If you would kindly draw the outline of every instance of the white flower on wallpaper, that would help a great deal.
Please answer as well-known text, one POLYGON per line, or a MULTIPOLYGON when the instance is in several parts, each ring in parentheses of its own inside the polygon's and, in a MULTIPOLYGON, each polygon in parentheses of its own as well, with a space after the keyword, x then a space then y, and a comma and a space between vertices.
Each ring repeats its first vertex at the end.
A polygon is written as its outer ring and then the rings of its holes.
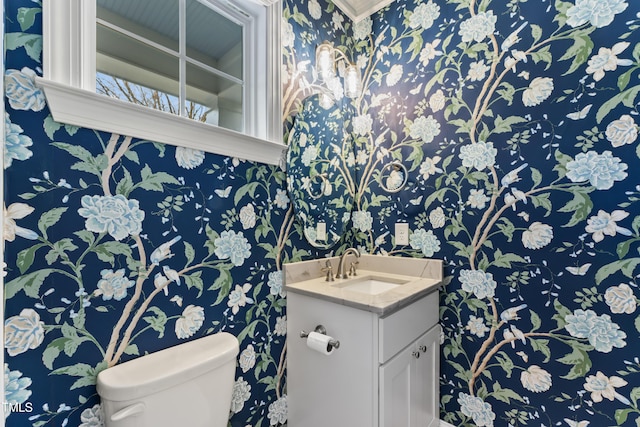
POLYGON ((125 277, 125 269, 119 269, 115 271, 111 269, 103 269, 100 273, 102 278, 98 281, 97 288, 98 288, 94 293, 95 296, 102 296, 103 301, 107 301, 112 299, 119 301, 127 297, 127 289, 134 286, 135 282, 125 277))
POLYGON ((366 136, 371 132, 373 123, 373 118, 368 114, 360 115, 353 117, 352 122, 353 132, 357 135, 366 136))
POLYGON ((612 313, 619 314, 623 313, 627 314, 631 314, 635 312, 637 307, 637 299, 632 288, 627 283, 622 283, 618 285, 610 287, 605 291, 605 300, 612 313))
POLYGON ((305 147, 303 152, 301 158, 302 163, 306 166, 309 167, 312 162, 317 159, 319 153, 319 149, 318 146, 314 145, 310 145, 306 147, 305 147))
POLYGON ((216 248, 215 253, 220 260, 229 259, 235 266, 239 266, 243 265, 245 260, 251 256, 251 245, 241 232, 236 233, 235 231, 230 230, 228 231, 223 231, 218 238, 215 239, 214 244, 216 248))
POLYGON ((527 89, 523 92, 522 97, 523 104, 528 107, 539 105, 550 96, 554 88, 554 83, 552 78, 546 77, 535 77, 530 83, 527 89))
POLYGON ((142 222, 145 216, 144 211, 140 210, 138 200, 125 198, 123 195, 119 194, 115 196, 86 195, 82 197, 81 201, 82 207, 78 209, 78 214, 86 219, 85 224, 85 228, 91 232, 100 233, 106 232, 116 240, 121 240, 131 235, 138 235, 142 230, 142 222))
POLYGON ((467 292, 474 294, 476 298, 481 299, 494 296, 497 284, 492 275, 494 274, 480 270, 475 270, 465 269, 460 271, 459 275, 459 279, 462 285, 462 289, 467 292))
POLYGON ((427 1, 429 2, 419 4, 410 15, 408 19, 409 27, 413 29, 419 28, 422 29, 429 29, 440 16, 440 7, 431 0, 427 1))
MULTIPOLYGON (((32 379, 23 376, 22 372, 17 370, 13 371, 9 370, 9 366, 6 362, 4 365, 4 385, 5 389, 4 394, 4 403, 21 404, 26 402, 32 394, 32 391, 27 388, 32 385, 32 379)), ((5 419, 12 413, 7 410, 3 410, 5 419)))
MULTIPOLYGON (((281 27, 281 39, 282 47, 285 48, 293 46, 295 39, 295 33, 292 24, 287 20, 283 17, 281 27)), ((285 74, 287 73, 282 73, 285 74)))
POLYGON ((485 64, 484 59, 472 62, 469 66, 469 70, 467 76, 470 81, 481 81, 485 79, 490 68, 489 66, 485 64))
POLYGON ((277 208, 281 209, 285 209, 289 206, 290 200, 287 192, 283 189, 277 189, 276 191, 276 195, 274 199, 274 202, 277 208))
POLYGON ((414 122, 410 125, 409 132, 410 136, 415 139, 420 139, 426 143, 432 142, 436 136, 440 135, 440 123, 431 115, 426 117, 422 116, 416 118, 414 122))
POLYGON ((497 21, 497 17, 493 14, 492 10, 487 12, 481 12, 461 23, 459 32, 463 42, 469 42, 473 41, 480 42, 495 32, 495 25, 497 21))
POLYGON ((474 335, 480 338, 483 338, 489 330, 485 323, 483 318, 474 316, 475 315, 470 315, 469 319, 465 328, 465 329, 469 331, 474 335))
POLYGON ((287 320, 286 315, 284 316, 278 316, 276 319, 276 324, 274 329, 274 333, 278 336, 285 336, 287 332, 287 320))
POLYGON ((600 370, 595 375, 591 375, 586 378, 586 382, 584 384, 584 389, 589 392, 592 400, 597 403, 602 402, 604 398, 612 401, 615 399, 629 406, 630 403, 628 399, 617 392, 616 389, 628 385, 627 381, 617 376, 606 377, 600 370))
POLYGON ((588 22, 592 25, 599 28, 607 26, 613 22, 615 15, 624 11, 629 6, 625 0, 576 0, 575 5, 570 8, 567 12, 567 24, 574 28, 582 25, 588 22))
POLYGON ((440 39, 436 39, 431 43, 425 43, 423 48, 420 52, 419 59, 423 66, 427 66, 431 60, 435 59, 438 56, 442 55, 442 51, 436 50, 441 41, 440 39))
POLYGON ((596 351, 607 353, 611 352, 614 347, 619 348, 625 347, 627 343, 623 340, 628 336, 625 332, 620 330, 620 326, 611 321, 611 316, 604 314, 599 316, 592 310, 586 310, 578 309, 565 317, 565 328, 573 337, 580 338, 587 338, 590 344, 594 347, 596 351))
POLYGON ((436 112, 441 110, 445 107, 446 99, 444 93, 441 89, 439 89, 434 93, 433 93, 429 99, 429 106, 433 112, 436 112))
POLYGON ((353 25, 353 37, 357 40, 364 40, 368 38, 372 32, 373 21, 369 15, 365 18, 360 20, 353 25))
POLYGON ((92 407, 83 410, 80 416, 80 419, 82 422, 79 427, 104 427, 103 411, 100 404, 97 404, 92 407))
POLYGON ((605 132, 607 140, 612 143, 610 144, 615 148, 636 142, 638 135, 638 126, 630 115, 624 114, 619 119, 615 120, 608 125, 605 132))
POLYGON ((370 230, 373 224, 373 218, 370 211, 354 211, 352 214, 352 219, 354 228, 358 229, 359 231, 366 232, 370 230))
POLYGON ((270 421, 269 424, 273 426, 281 425, 287 421, 288 411, 287 396, 283 395, 274 402, 269 405, 267 418, 268 417, 270 421))
POLYGON ((38 238, 38 234, 33 231, 17 225, 15 220, 23 219, 34 211, 33 207, 24 203, 11 203, 8 208, 4 206, 4 221, 3 228, 5 240, 10 242, 14 241, 16 236, 22 237, 30 240, 34 240, 38 238))
POLYGON ((470 168, 474 168, 481 171, 495 164, 495 158, 497 154, 497 149, 494 147, 492 142, 478 141, 480 142, 465 145, 460 148, 459 157, 462 161, 463 166, 470 168))
POLYGON ((22 110, 41 111, 46 105, 44 94, 41 89, 36 86, 35 80, 36 74, 34 70, 25 67, 20 70, 12 69, 5 70, 5 95, 11 107, 15 110, 22 110))
POLYGON ((181 316, 176 320, 175 329, 176 337, 182 339, 190 338, 192 336, 202 327, 205 317, 204 309, 202 307, 189 304, 184 310, 181 316))
POLYGON ((420 250, 425 257, 431 257, 440 250, 440 243, 439 239, 435 235, 432 230, 418 229, 411 233, 409 237, 409 241, 410 245, 413 249, 420 250))
POLYGON ((389 87, 395 86, 400 80, 402 78, 404 70, 402 65, 400 64, 396 64, 391 67, 391 68, 389 72, 386 77, 386 85, 389 87))
POLYGON ((322 14, 322 9, 320 5, 317 0, 309 0, 308 3, 308 10, 309 14, 313 19, 317 20, 321 18, 322 14))
POLYGON ((598 190, 607 190, 613 187, 614 182, 624 180, 627 176, 627 172, 625 172, 628 168, 627 164, 621 162, 620 158, 614 157, 610 151, 604 151, 601 155, 593 151, 577 154, 574 160, 568 162, 566 166, 567 170, 566 176, 573 182, 583 182, 587 181, 598 190))
POLYGON ((432 157, 426 157, 421 164, 419 172, 423 179, 428 179, 430 175, 434 175, 437 173, 441 173, 442 169, 436 166, 441 160, 441 156, 434 156, 432 157))
POLYGON ((283 278, 282 271, 275 271, 269 273, 267 283, 270 289, 270 294, 276 296, 285 297, 286 293, 285 289, 283 285, 283 278))
POLYGON ((592 234, 592 239, 596 242, 601 242, 604 238, 605 235, 610 236, 614 236, 618 233, 627 236, 633 235, 631 231, 618 225, 617 222, 621 221, 629 216, 629 213, 621 210, 615 210, 610 213, 603 210, 599 210, 596 216, 593 216, 587 220, 587 226, 585 227, 585 231, 592 234))
POLYGON ((598 54, 591 57, 588 62, 588 66, 586 70, 587 74, 593 74, 593 79, 596 81, 600 81, 605 75, 605 71, 615 71, 619 65, 622 66, 628 66, 633 64, 633 61, 626 59, 618 59, 617 55, 623 52, 630 44, 629 42, 620 42, 615 44, 612 48, 601 47, 598 52, 598 54))
POLYGON ((239 312, 240 308, 245 306, 246 304, 250 304, 254 302, 251 298, 246 295, 251 290, 252 286, 250 283, 246 283, 243 285, 236 285, 234 289, 229 293, 227 306, 231 308, 233 314, 237 314, 239 312))
POLYGON ((179 166, 186 169, 193 169, 199 166, 204 162, 205 155, 204 151, 190 148, 180 147, 176 147, 175 157, 178 165, 179 166))
POLYGON ((533 249, 535 250, 540 249, 548 245, 553 238, 553 228, 549 225, 536 221, 531 224, 528 229, 523 232, 522 239, 523 246, 528 249, 533 249))
POLYGON ((467 203, 474 209, 483 209, 486 207, 486 203, 491 199, 485 194, 485 189, 471 189, 468 196, 467 203))
POLYGON ((245 402, 248 401, 251 396, 251 385, 241 376, 236 379, 233 388, 231 405, 230 409, 232 413, 239 413, 244 407, 245 402))
POLYGON ((33 155, 32 151, 27 148, 33 145, 32 139, 28 136, 23 134, 23 129, 18 125, 12 123, 10 119, 9 114, 5 111, 5 131, 4 154, 4 168, 6 169, 11 166, 14 160, 24 160, 28 159, 33 155))
POLYGON ((490 403, 486 402, 479 397, 470 395, 466 393, 460 392, 457 401, 463 414, 472 418, 476 426, 481 427, 494 427, 495 414, 490 403))
POLYGON ((431 211, 429 215, 429 221, 431 224, 433 228, 443 228, 446 222, 446 217, 444 211, 441 207, 437 207, 437 208, 431 211))
POLYGON ((254 348, 252 344, 250 344, 240 353, 239 360, 239 365, 243 373, 245 373, 254 367, 256 362, 256 353, 254 348))
POLYGON ((536 365, 532 365, 521 373, 520 379, 524 388, 535 393, 539 393, 547 391, 552 387, 552 377, 550 373, 536 365))
POLYGON ((4 344, 5 349, 10 356, 15 356, 40 346, 44 339, 44 322, 41 321, 38 313, 34 310, 30 308, 26 308, 21 311, 19 315, 9 317, 5 320, 4 327, 4 333, 5 337, 4 344))
POLYGON ((249 203, 241 208, 239 214, 239 218, 244 230, 255 227, 256 223, 256 214, 253 203, 249 203))

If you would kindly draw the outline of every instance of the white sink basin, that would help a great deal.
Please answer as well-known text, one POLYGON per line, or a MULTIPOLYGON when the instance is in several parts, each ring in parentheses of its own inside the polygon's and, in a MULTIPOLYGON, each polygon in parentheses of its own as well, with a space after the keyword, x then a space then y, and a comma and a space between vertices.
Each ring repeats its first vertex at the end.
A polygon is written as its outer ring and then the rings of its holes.
POLYGON ((409 281, 385 277, 379 277, 367 276, 365 277, 357 278, 348 280, 342 283, 336 283, 334 286, 339 288, 371 295, 377 295, 398 287, 408 282, 409 281))

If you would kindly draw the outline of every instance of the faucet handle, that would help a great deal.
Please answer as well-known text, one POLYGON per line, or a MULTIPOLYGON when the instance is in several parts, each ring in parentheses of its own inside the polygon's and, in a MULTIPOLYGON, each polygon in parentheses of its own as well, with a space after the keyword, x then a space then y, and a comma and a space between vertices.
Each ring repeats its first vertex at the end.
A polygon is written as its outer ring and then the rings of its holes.
POLYGON ((359 262, 355 261, 357 262, 352 262, 350 263, 349 276, 357 276, 356 267, 358 264, 359 266, 359 262))
POLYGON ((327 260, 324 268, 321 269, 321 272, 326 272, 326 276, 325 281, 329 282, 334 281, 333 268, 331 263, 330 260, 327 260))

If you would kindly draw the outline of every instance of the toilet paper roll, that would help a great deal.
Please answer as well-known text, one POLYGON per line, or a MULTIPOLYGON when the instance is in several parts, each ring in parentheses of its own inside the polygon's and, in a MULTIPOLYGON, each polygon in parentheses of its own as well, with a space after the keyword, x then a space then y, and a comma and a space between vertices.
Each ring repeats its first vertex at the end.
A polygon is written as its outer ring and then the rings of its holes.
POLYGON ((307 338, 307 346, 311 349, 318 352, 328 356, 332 354, 334 350, 334 347, 330 345, 330 341, 334 339, 330 336, 318 333, 319 332, 310 332, 307 338))

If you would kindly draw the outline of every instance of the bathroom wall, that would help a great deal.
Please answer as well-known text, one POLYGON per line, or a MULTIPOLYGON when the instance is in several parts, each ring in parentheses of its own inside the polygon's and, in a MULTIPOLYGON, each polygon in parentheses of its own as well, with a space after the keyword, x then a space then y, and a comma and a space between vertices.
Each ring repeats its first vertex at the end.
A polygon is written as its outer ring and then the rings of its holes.
POLYGON ((33 76, 41 74, 42 19, 39 2, 24 0, 5 1, 6 72, 5 224, 7 276, 5 282, 5 380, 8 385, 5 400, 17 404, 6 420, 9 427, 54 425, 91 427, 102 426, 94 378, 104 367, 219 331, 228 331, 240 339, 240 354, 231 409, 231 426, 278 426, 286 422, 286 315, 281 273, 282 263, 321 255, 300 238, 300 225, 295 222, 285 186, 285 173, 281 168, 54 123, 41 92, 34 84, 33 76))
MULTIPOLYGON (((390 255, 444 258, 448 281, 441 295, 442 352, 441 381, 442 418, 455 426, 572 426, 637 425, 640 363, 633 345, 640 328, 637 306, 640 229, 638 171, 640 151, 637 136, 640 53, 638 4, 628 1, 427 0, 398 2, 353 26, 349 39, 340 41, 364 74, 364 96, 354 101, 353 130, 357 138, 354 162, 358 165, 359 187, 352 242, 365 251, 390 255), (402 176, 380 176, 384 166, 396 158, 408 168, 408 185, 399 193, 385 192, 379 182, 392 187, 402 176), (395 245, 393 234, 395 222, 410 223, 410 245, 395 245)), ((323 2, 286 2, 303 15, 289 20, 296 23, 327 19, 323 2)), ((306 30, 295 33, 296 42, 308 43, 306 30)))

